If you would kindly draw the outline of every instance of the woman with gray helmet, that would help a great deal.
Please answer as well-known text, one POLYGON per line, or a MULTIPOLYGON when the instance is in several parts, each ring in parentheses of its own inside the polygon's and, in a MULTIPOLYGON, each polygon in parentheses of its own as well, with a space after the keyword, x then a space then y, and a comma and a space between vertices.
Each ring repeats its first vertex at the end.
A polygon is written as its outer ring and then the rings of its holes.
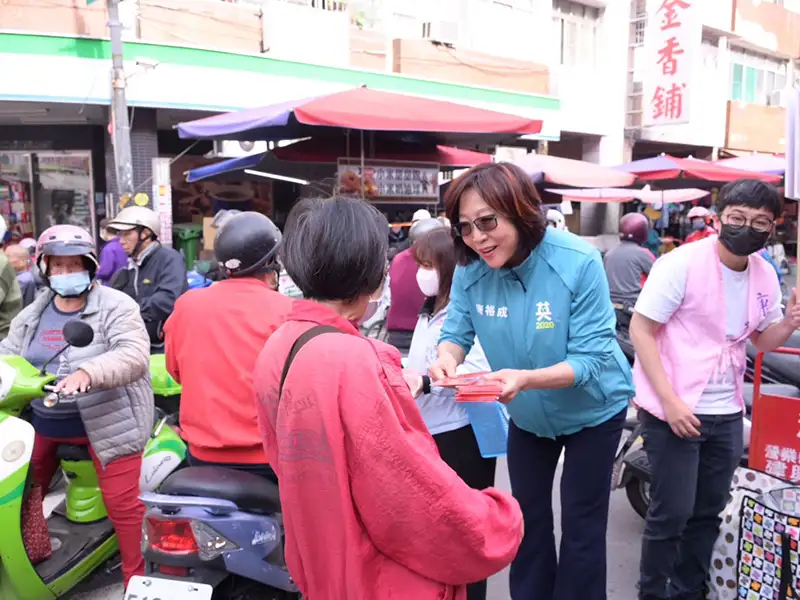
POLYGON ((129 257, 129 266, 119 271, 111 281, 111 287, 124 292, 137 301, 151 340, 151 351, 163 352, 163 325, 172 312, 177 298, 187 290, 187 269, 182 256, 173 249, 162 245, 159 240, 161 226, 158 214, 146 207, 133 206, 124 209, 108 223, 107 229, 119 236, 120 243, 129 257))
MULTIPOLYGON (((420 289, 416 279, 417 267, 411 248, 397 254, 392 261, 389 271, 389 282, 391 297, 391 302, 387 317, 388 343, 394 346, 404 354, 408 352, 419 313, 426 298, 420 289)), ((414 241, 426 233, 445 226, 438 219, 426 218, 413 223, 409 232, 409 240, 413 246, 414 241)))

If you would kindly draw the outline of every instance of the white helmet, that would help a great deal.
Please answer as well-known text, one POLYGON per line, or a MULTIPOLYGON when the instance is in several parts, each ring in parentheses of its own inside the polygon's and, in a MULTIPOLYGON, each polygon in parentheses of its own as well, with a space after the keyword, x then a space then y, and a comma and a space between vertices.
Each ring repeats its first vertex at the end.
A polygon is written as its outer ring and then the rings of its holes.
POLYGON ((709 218, 711 215, 710 211, 706 208, 701 206, 695 206, 688 212, 687 217, 688 219, 701 218, 709 218))
POLYGON ((5 220, 6 219, 1 216, 0 217, 0 242, 2 242, 3 241, 8 230, 7 224, 5 220))
POLYGON ((549 209, 547 212, 546 217, 549 226, 551 226, 558 230, 566 230, 566 223, 563 215, 560 211, 553 209, 549 209))
POLYGON ((412 224, 422 220, 431 219, 432 217, 431 213, 425 209, 418 209, 413 215, 411 220, 412 224))
POLYGON ((118 215, 109 221, 107 228, 116 232, 128 231, 138 227, 143 227, 150 230, 156 238, 160 237, 160 219, 157 213, 150 208, 138 206, 131 206, 120 211, 118 215))

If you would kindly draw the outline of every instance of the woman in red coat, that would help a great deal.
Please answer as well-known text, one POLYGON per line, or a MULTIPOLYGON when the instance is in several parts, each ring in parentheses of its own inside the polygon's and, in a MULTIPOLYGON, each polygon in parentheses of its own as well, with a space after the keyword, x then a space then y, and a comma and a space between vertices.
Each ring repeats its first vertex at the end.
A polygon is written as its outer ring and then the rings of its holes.
POLYGON ((289 570, 304 595, 312 600, 465 600, 467 583, 482 580, 508 566, 515 555, 522 537, 522 515, 518 504, 510 495, 497 489, 473 490, 441 459, 404 379, 399 352, 389 345, 361 336, 358 326, 381 289, 388 246, 385 220, 375 208, 359 200, 337 198, 304 202, 290 215, 281 256, 286 269, 307 300, 296 300, 287 320, 267 342, 256 364, 255 385, 259 399, 259 420, 266 451, 279 480, 286 535, 286 557, 289 570))

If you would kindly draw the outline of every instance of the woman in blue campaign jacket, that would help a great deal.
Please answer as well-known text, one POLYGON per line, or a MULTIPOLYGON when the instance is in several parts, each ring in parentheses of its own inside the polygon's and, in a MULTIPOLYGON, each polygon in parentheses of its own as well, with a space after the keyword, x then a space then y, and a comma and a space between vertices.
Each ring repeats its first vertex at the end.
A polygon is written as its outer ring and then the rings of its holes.
POLYGON ((615 316, 599 251, 572 234, 546 227, 538 194, 529 176, 511 163, 495 163, 476 166, 451 183, 445 202, 454 231, 461 265, 455 271, 449 309, 438 348, 438 358, 429 371, 433 380, 453 375, 478 335, 493 372, 487 377, 503 382, 502 401, 507 402, 512 421, 509 428, 508 461, 513 494, 521 504, 525 520, 525 538, 511 569, 510 587, 513 600, 604 600, 606 596, 606 534, 612 467, 633 385, 629 365, 616 340, 615 316), (559 560, 556 553, 551 499, 554 476, 563 449, 565 453, 561 486, 562 536, 559 560))

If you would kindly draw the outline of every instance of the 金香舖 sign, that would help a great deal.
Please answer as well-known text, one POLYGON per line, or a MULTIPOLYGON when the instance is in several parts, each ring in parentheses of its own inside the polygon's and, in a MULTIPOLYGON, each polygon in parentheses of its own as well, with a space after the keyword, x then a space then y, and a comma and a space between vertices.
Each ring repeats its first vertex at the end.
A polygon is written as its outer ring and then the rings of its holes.
POLYGON ((647 26, 645 34, 645 64, 643 88, 643 126, 688 123, 694 65, 699 61, 702 39, 702 25, 699 0, 647 0, 647 26))

